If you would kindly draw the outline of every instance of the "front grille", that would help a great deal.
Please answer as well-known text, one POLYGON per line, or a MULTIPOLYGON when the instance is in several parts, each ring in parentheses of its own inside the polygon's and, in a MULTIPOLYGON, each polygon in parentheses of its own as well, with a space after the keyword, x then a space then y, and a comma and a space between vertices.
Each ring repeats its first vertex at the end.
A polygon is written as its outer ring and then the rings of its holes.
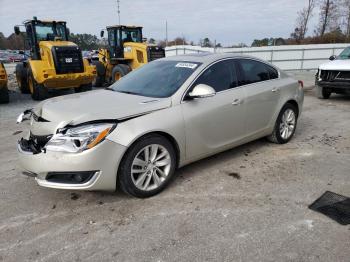
POLYGON ((82 55, 81 51, 79 47, 73 46, 57 46, 52 48, 52 52, 54 60, 56 72, 57 74, 76 73, 80 73, 84 72, 84 67, 82 55))
POLYGON ((166 57, 165 56, 165 51, 162 47, 152 46, 150 47, 148 47, 148 62, 150 62, 158 59, 166 57))
POLYGON ((327 70, 322 70, 320 76, 323 82, 324 81, 330 82, 335 81, 350 81, 350 71, 345 71, 327 70))
POLYGON ((43 136, 39 136, 33 135, 31 132, 30 136, 30 140, 34 142, 34 144, 35 144, 41 149, 45 146, 50 139, 51 139, 52 135, 43 136))

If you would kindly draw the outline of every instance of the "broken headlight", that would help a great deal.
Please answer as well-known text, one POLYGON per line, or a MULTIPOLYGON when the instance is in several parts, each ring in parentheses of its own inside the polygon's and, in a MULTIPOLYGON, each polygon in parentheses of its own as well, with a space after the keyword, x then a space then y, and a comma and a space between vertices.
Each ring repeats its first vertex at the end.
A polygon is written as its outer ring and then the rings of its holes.
POLYGON ((104 140, 107 135, 115 128, 116 124, 110 123, 98 123, 85 125, 69 128, 52 136, 52 137, 46 145, 45 149, 49 151, 77 153, 81 152, 85 150, 90 149, 94 147, 104 140))

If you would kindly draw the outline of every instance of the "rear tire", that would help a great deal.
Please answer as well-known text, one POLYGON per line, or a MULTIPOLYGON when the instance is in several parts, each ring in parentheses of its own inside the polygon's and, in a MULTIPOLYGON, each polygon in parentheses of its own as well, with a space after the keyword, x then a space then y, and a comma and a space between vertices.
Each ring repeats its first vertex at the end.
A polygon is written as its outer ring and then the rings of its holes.
POLYGON ((316 94, 319 99, 329 99, 331 95, 331 91, 326 90, 325 88, 317 85, 316 88, 316 94))
POLYGON ((127 65, 123 64, 119 64, 114 67, 112 71, 112 84, 114 83, 127 74, 131 71, 131 68, 127 65))
POLYGON ((43 84, 41 84, 37 83, 31 71, 32 70, 29 70, 28 77, 28 83, 29 89, 31 93, 33 100, 40 101, 47 99, 49 97, 48 90, 43 84))
POLYGON ((105 81, 105 76, 106 70, 104 66, 101 62, 97 61, 93 61, 92 64, 96 66, 96 72, 97 74, 95 79, 93 83, 93 86, 96 87, 102 87, 104 85, 105 81))
POLYGON ((134 143, 125 154, 120 164, 118 172, 118 186, 126 193, 139 198, 144 198, 154 196, 163 190, 171 180, 175 171, 176 163, 176 156, 175 151, 171 143, 165 138, 159 135, 147 135, 134 143), (148 147, 149 153, 147 158, 144 150, 148 147), (137 171, 132 172, 132 168, 137 171), (146 186, 147 180, 149 179, 148 183, 146 186), (138 164, 140 161, 141 165, 138 164))
POLYGON ((290 141, 294 134, 296 129, 298 117, 297 112, 297 108, 293 105, 289 103, 286 103, 280 112, 277 118, 273 132, 270 136, 266 138, 271 142, 278 144, 284 144, 290 141))
POLYGON ((9 94, 7 86, 3 86, 5 87, 0 88, 0 104, 5 104, 9 103, 9 94))
POLYGON ((27 79, 28 77, 27 69, 24 67, 23 63, 20 63, 16 65, 15 73, 19 89, 20 89, 21 93, 25 94, 29 94, 30 92, 27 79))
POLYGON ((82 85, 79 87, 74 89, 75 93, 78 93, 90 91, 92 90, 92 85, 91 83, 89 84, 82 85))

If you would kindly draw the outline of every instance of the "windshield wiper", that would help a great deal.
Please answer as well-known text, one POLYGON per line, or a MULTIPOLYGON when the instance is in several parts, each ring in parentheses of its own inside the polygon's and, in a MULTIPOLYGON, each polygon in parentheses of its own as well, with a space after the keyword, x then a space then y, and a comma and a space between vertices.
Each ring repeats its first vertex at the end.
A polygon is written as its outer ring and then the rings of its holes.
POLYGON ((127 91, 123 91, 115 90, 118 92, 127 94, 136 95, 142 96, 142 94, 136 93, 137 92, 127 91))

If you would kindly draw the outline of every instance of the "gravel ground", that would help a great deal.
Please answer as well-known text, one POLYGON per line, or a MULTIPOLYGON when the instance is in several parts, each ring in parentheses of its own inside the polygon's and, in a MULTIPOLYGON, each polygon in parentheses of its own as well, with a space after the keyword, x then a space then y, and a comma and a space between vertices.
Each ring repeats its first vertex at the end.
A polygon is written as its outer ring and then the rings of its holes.
MULTIPOLYGON (((35 104, 28 95, 19 95, 15 84, 11 83, 11 104, 0 106, 0 174, 2 179, 0 185, 0 261, 350 261, 350 226, 342 226, 322 215, 309 210, 307 206, 327 190, 350 196, 350 97, 332 96, 330 100, 318 100, 310 90, 306 92, 303 112, 294 139, 286 145, 273 145, 262 139, 198 162, 178 170, 177 175, 170 187, 158 196, 143 200, 132 198, 121 193, 81 192, 64 191, 41 188, 31 178, 23 176, 17 164, 16 143, 27 126, 15 124, 15 118, 21 111, 35 104)), ((313 74, 297 74, 306 82, 312 83, 313 74)))

